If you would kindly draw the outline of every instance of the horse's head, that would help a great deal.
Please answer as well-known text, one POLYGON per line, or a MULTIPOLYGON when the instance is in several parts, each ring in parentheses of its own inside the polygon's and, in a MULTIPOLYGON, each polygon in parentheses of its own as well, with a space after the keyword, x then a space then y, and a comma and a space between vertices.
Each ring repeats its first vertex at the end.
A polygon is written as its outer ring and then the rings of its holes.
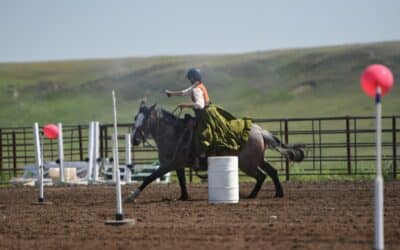
POLYGON ((144 102, 141 102, 138 113, 137 114, 134 119, 134 123, 132 135, 131 140, 133 145, 139 145, 142 141, 143 143, 149 138, 150 134, 151 125, 154 123, 152 122, 157 116, 156 104, 152 105, 151 107, 147 107, 144 102))

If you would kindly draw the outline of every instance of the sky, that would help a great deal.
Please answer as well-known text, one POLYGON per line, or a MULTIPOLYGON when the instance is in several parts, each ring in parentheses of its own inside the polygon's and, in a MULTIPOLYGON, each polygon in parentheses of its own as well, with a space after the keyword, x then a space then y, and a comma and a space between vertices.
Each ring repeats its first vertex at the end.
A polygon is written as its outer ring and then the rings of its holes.
POLYGON ((225 0, 207 0, 195 1, 171 0, 0 0, 0 62, 44 61, 53 60, 100 58, 141 57, 167 55, 218 54, 250 52, 290 48, 313 47, 382 41, 400 40, 400 0, 225 0))

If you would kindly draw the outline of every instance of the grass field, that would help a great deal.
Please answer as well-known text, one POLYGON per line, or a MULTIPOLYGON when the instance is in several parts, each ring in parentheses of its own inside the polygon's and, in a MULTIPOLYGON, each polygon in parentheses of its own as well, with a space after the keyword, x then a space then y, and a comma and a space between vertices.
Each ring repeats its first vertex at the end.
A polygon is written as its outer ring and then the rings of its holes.
MULTIPOLYGON (((197 67, 202 70, 212 101, 240 117, 265 118, 317 117, 374 115, 374 101, 363 94, 359 87, 359 78, 363 69, 370 64, 381 63, 390 67, 395 77, 395 87, 383 100, 383 115, 400 115, 400 89, 397 85, 400 79, 400 41, 388 42, 316 48, 279 50, 227 55, 175 56, 109 59, 14 63, 0 63, 0 128, 18 126, 31 127, 34 122, 42 124, 53 122, 61 122, 65 124, 86 124, 94 119, 106 124, 112 122, 111 99, 111 90, 116 90, 119 123, 133 122, 133 117, 141 100, 146 99, 148 103, 156 103, 167 110, 173 110, 178 103, 189 100, 189 97, 167 98, 162 92, 166 89, 178 90, 189 86, 184 74, 189 67, 197 67)), ((332 142, 343 139, 324 135, 320 140, 332 142)), ((332 122, 323 125, 325 130, 339 125, 332 122)), ((309 126, 309 124, 297 124, 297 128, 290 126, 291 130, 309 126)), ((366 137, 359 135, 358 140, 372 140, 370 134, 366 137)), ((266 124, 268 130, 278 129, 275 125, 266 124)), ((299 135, 298 140, 307 142, 308 138, 299 135)), ((314 177, 293 177, 298 180, 310 179, 314 177)), ((294 173, 304 171, 303 168, 293 168, 294 173)), ((333 154, 338 153, 333 149, 324 153, 333 154)), ((0 175, 0 181, 9 177, 0 175)), ((365 152, 371 152, 374 148, 368 148, 365 152)), ((373 123, 364 125, 372 128, 373 123)), ((359 176, 353 178, 371 178, 359 176)))
MULTIPOLYGON (((36 121, 42 123, 52 122, 77 123, 86 123, 92 120, 111 122, 111 90, 116 89, 120 122, 131 122, 141 99, 146 98, 149 103, 155 103, 172 110, 178 102, 187 101, 186 97, 170 99, 161 93, 166 89, 181 89, 187 87, 189 83, 184 78, 186 70, 190 67, 197 67, 201 68, 213 102, 222 106, 238 116, 246 116, 256 118, 273 118, 348 115, 371 115, 374 111, 373 101, 362 93, 359 88, 359 76, 366 66, 373 63, 382 63, 388 65, 393 71, 398 83, 400 68, 400 42, 380 43, 305 49, 280 50, 231 55, 216 55, 134 58, 50 62, 18 63, 0 63, 0 127, 15 126, 29 126, 36 121)), ((400 107, 399 88, 395 87, 391 93, 384 98, 383 115, 399 114, 400 107)))

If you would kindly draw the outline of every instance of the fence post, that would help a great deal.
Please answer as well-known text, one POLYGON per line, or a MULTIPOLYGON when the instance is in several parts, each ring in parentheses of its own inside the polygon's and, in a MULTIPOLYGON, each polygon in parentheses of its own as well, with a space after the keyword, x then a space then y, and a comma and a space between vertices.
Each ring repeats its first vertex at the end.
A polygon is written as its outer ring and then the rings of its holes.
POLYGON ((105 153, 104 157, 108 157, 108 126, 105 126, 105 130, 104 137, 105 139, 104 144, 105 142, 104 147, 104 153, 105 153))
MULTIPOLYGON (((100 153, 100 157, 101 159, 105 158, 104 151, 104 126, 102 125, 98 125, 100 126, 99 130, 100 132, 100 136, 99 140, 100 144, 100 150, 99 148, 100 153)), ((131 160, 133 156, 132 154, 131 158, 131 160)), ((133 150, 133 146, 132 144, 132 148, 133 150)))
POLYGON ((0 127, 0 174, 3 170, 3 154, 2 139, 2 130, 0 127))
POLYGON ((396 124, 396 117, 394 116, 392 116, 392 141, 393 159, 393 179, 396 180, 397 176, 397 154, 396 156, 397 150, 397 144, 396 135, 397 131, 396 124))
POLYGON ((312 156, 312 160, 313 170, 315 170, 315 149, 314 151, 315 147, 315 131, 314 124, 314 120, 313 118, 311 122, 312 126, 312 149, 314 150, 311 150, 312 156))
MULTIPOLYGON (((284 132, 285 144, 288 144, 289 143, 288 132, 288 119, 285 119, 284 122, 284 132)), ((290 177, 289 170, 289 162, 287 158, 285 158, 285 169, 286 177, 286 181, 288 181, 290 177)))
POLYGON ((50 158, 53 159, 54 159, 54 153, 53 150, 54 152, 53 144, 54 146, 53 140, 49 140, 50 150, 50 158))
POLYGON ((23 143, 24 151, 23 149, 24 155, 24 164, 26 165, 28 163, 27 150, 26 134, 26 128, 23 128, 23 143))
POLYGON ((3 134, 1 128, 0 129, 0 176, 3 171, 3 134))
POLYGON ((12 133, 12 144, 13 160, 13 175, 15 178, 16 174, 17 164, 16 145, 16 135, 14 130, 12 133))
POLYGON ((347 169, 349 176, 351 173, 351 149, 350 132, 350 120, 348 116, 346 116, 346 140, 347 158, 347 169))
POLYGON ((80 161, 83 161, 83 153, 82 138, 82 130, 81 125, 78 125, 78 135, 79 141, 78 139, 79 143, 79 151, 80 161))

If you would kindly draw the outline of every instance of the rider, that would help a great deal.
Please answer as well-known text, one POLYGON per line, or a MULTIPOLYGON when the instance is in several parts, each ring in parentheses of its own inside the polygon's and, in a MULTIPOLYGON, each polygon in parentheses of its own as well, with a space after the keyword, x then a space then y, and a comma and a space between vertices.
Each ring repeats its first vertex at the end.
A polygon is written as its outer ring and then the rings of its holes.
POLYGON ((185 102, 178 105, 181 109, 186 108, 193 108, 196 118, 196 128, 194 132, 194 148, 196 156, 196 168, 203 168, 207 165, 206 154, 213 150, 215 151, 222 150, 230 150, 237 151, 242 143, 246 142, 248 138, 248 134, 251 128, 251 119, 237 119, 232 115, 218 106, 212 104, 206 88, 203 82, 200 70, 195 68, 190 68, 186 75, 192 86, 180 91, 175 91, 165 90, 166 96, 177 96, 190 95, 192 100, 191 102, 185 102))

